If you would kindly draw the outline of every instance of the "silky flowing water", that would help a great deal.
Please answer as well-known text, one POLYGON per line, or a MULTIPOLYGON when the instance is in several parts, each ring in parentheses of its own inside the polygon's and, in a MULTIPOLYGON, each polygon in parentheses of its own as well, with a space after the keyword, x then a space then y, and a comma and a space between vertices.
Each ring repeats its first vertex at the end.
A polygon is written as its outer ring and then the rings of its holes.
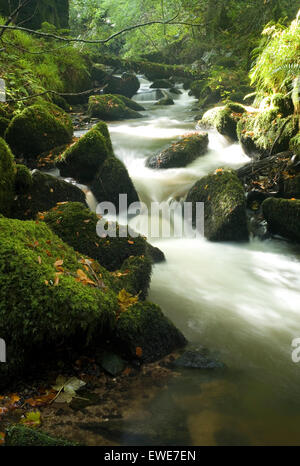
MULTIPOLYGON (((147 423, 158 431, 161 444, 177 445, 182 444, 198 445, 247 444, 256 445, 300 443, 300 363, 293 363, 291 356, 293 338, 300 337, 300 274, 299 249, 281 240, 252 240, 247 244, 229 244, 211 243, 203 239, 148 239, 165 253, 167 261, 154 267, 149 299, 161 306, 165 314, 180 328, 193 348, 206 347, 226 365, 226 370, 204 371, 196 369, 183 370, 153 401, 147 423)), ((142 88, 135 99, 147 108, 142 119, 113 123, 109 125, 115 153, 126 165, 142 201, 149 205, 153 201, 171 201, 183 199, 191 186, 201 177, 221 166, 238 167, 249 161, 238 144, 230 144, 213 130, 209 131, 209 152, 184 169, 153 170, 145 167, 146 157, 158 152, 184 134, 195 130, 194 114, 191 109, 195 101, 184 90, 182 95, 175 97, 175 105, 168 107, 154 107, 155 92, 149 90, 149 83, 141 78, 142 88)), ((137 216, 131 220, 131 227, 142 233, 147 233, 148 218, 137 216)), ((124 427, 124 435, 120 443, 134 442, 124 427)))

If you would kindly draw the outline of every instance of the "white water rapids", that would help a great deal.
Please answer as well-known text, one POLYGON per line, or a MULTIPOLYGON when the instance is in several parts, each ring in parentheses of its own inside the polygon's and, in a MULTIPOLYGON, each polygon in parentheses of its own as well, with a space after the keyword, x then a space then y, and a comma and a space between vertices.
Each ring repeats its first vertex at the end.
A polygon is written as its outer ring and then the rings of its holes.
MULTIPOLYGON (((198 370, 190 371, 186 383, 173 383, 168 392, 174 403, 185 412, 187 428, 193 445, 206 445, 227 443, 274 444, 300 444, 300 364, 293 363, 291 357, 291 343, 294 337, 300 337, 300 272, 299 249, 279 240, 252 240, 247 245, 211 243, 203 239, 184 239, 159 239, 151 242, 166 254, 166 263, 155 265, 149 299, 161 306, 164 311, 194 345, 203 345, 218 353, 218 357, 227 365, 226 374, 219 377, 203 375, 198 370)), ((149 83, 141 78, 142 86, 139 94, 134 98, 147 108, 142 119, 111 123, 109 127, 116 155, 125 163, 142 201, 149 205, 151 201, 170 201, 184 197, 192 185, 201 177, 221 166, 237 167, 249 161, 238 144, 230 144, 213 130, 209 131, 209 152, 184 169, 153 170, 145 167, 145 158, 161 150, 186 132, 195 131, 195 122, 191 110, 194 100, 184 90, 182 95, 175 97, 175 106, 154 107, 153 93, 145 94, 149 89, 149 83)), ((136 217, 130 223, 138 232, 145 233, 146 218, 136 217)))

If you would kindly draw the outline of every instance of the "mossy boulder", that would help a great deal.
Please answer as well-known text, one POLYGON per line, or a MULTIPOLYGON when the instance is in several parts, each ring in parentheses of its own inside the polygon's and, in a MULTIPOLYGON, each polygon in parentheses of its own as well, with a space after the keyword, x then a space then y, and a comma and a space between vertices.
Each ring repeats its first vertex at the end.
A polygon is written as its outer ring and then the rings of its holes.
POLYGON ((167 96, 164 97, 158 101, 155 105, 160 106, 168 106, 173 105, 175 104, 173 99, 171 97, 167 96))
POLYGON ((300 243, 300 200, 285 199, 277 198, 268 198, 263 202, 262 207, 264 217, 268 223, 268 228, 271 233, 280 235, 284 237, 300 243))
POLYGON ((19 425, 15 425, 7 429, 5 439, 5 446, 12 447, 64 447, 64 446, 68 447, 77 446, 76 443, 61 439, 50 436, 44 432, 40 430, 34 429, 19 425))
POLYGON ((185 135, 178 141, 162 152, 158 155, 152 156, 147 160, 147 166, 150 168, 162 169, 163 168, 175 168, 184 167, 195 160, 198 156, 204 155, 207 151, 209 142, 207 133, 194 133, 185 135))
POLYGON ((193 203, 193 222, 196 226, 196 202, 204 202, 204 231, 205 237, 211 241, 247 241, 249 238, 246 213, 246 200, 243 186, 236 174, 228 170, 219 169, 214 173, 202 178, 192 187, 187 196, 186 201, 193 203))
POLYGON ((16 167, 14 162, 14 158, 11 151, 9 147, 4 140, 0 137, 0 214, 9 215, 13 201, 14 197, 14 187, 16 171, 16 167))
POLYGON ((118 213, 119 199, 119 194, 127 194, 128 205, 134 202, 138 202, 139 198, 133 183, 124 164, 114 156, 110 156, 105 161, 96 177, 91 185, 91 190, 99 202, 111 202, 115 205, 118 213))
POLYGON ((36 104, 25 109, 22 113, 15 116, 11 121, 5 133, 5 138, 16 156, 23 157, 26 159, 36 159, 38 155, 58 146, 69 143, 72 139, 73 129, 70 117, 60 108, 53 104, 47 103, 47 105, 36 104))
MULTIPOLYGON (((97 224, 100 218, 80 203, 74 203, 70 202, 56 207, 45 214, 45 221, 52 231, 60 237, 65 242, 71 246, 77 251, 90 257, 98 261, 102 266, 111 271, 117 270, 122 267, 124 261, 131 256, 141 256, 147 254, 147 242, 141 235, 136 238, 131 238, 129 234, 124 238, 119 235, 119 224, 114 224, 116 237, 100 237, 97 233, 97 224)), ((108 228, 108 223, 105 228, 108 228)))
POLYGON ((291 116, 284 118, 278 112, 278 108, 270 108, 256 114, 245 114, 238 123, 237 130, 238 138, 246 154, 250 156, 260 155, 264 157, 272 154, 280 153, 289 149, 290 140, 298 133, 299 117, 291 115, 291 116))
POLYGON ((141 118, 142 115, 128 107, 126 105, 121 99, 111 94, 106 94, 104 95, 97 95, 89 97, 89 102, 88 111, 91 117, 99 118, 108 121, 118 120, 125 119, 130 119, 141 118))
POLYGON ((56 206, 58 202, 80 202, 86 204, 84 192, 76 186, 63 180, 36 170, 32 173, 31 180, 26 170, 22 168, 17 178, 15 187, 17 194, 11 205, 11 217, 23 220, 35 219, 38 212, 44 212, 56 206))
POLYGON ((66 150, 58 159, 56 164, 60 171, 61 176, 66 177, 71 177, 82 183, 87 183, 91 182, 110 153, 110 148, 107 147, 106 140, 99 128, 101 127, 95 127, 90 130, 75 143, 66 150))
POLYGON ((121 350, 125 356, 131 359, 135 358, 143 362, 152 362, 167 355, 174 350, 184 346, 187 342, 182 334, 163 314, 159 307, 150 303, 141 304, 137 303, 129 308, 127 312, 121 314, 117 323, 116 334, 121 350))
POLYGON ((9 125, 10 121, 8 118, 2 117, 0 115, 0 137, 3 138, 6 131, 9 125))
POLYGON ((289 198, 289 199, 294 198, 300 199, 300 174, 296 174, 298 175, 290 175, 285 178, 287 179, 284 179, 282 188, 280 192, 280 197, 289 198))
POLYGON ((293 153, 294 154, 300 157, 300 132, 298 132, 296 136, 295 136, 291 139, 289 144, 289 148, 293 153))
MULTIPOLYGON (((90 341, 101 341, 102 336, 114 328, 118 304, 117 297, 110 287, 112 278, 107 271, 98 264, 95 268, 103 286, 99 287, 90 283, 95 282, 95 275, 87 270, 82 262, 86 259, 65 243, 43 222, 13 220, 1 217, 0 222, 0 336, 10 344, 7 356, 8 363, 0 366, 0 375, 6 374, 8 380, 9 375, 15 373, 17 362, 22 361, 21 368, 25 371, 30 364, 36 364, 39 358, 43 359, 49 348, 55 349, 58 344, 83 347, 90 341)), ((6 382, 0 377, 1 385, 6 382)))
POLYGON ((18 164, 16 166, 16 170, 14 188, 16 194, 19 195, 28 194, 30 191, 32 187, 33 183, 31 171, 24 165, 18 164))
POLYGON ((121 78, 113 76, 110 78, 105 88, 105 92, 108 94, 120 94, 125 96, 131 98, 136 94, 140 87, 140 82, 136 75, 132 73, 126 72, 122 74, 121 78))
POLYGON ((156 79, 150 86, 150 88, 157 89, 169 89, 173 87, 173 85, 169 80, 163 79, 156 79))
POLYGON ((94 63, 92 66, 90 71, 92 80, 102 84, 108 82, 113 72, 113 69, 107 66, 100 63, 94 63))
POLYGON ((229 103, 224 107, 220 107, 214 108, 210 110, 205 113, 202 119, 199 123, 205 126, 214 126, 220 134, 226 137, 230 140, 238 141, 237 130, 237 124, 241 117, 247 110, 241 105, 237 103, 229 103))
POLYGON ((136 111, 145 111, 145 108, 141 105, 133 100, 125 96, 120 95, 116 95, 116 97, 123 101, 124 104, 129 108, 136 111))

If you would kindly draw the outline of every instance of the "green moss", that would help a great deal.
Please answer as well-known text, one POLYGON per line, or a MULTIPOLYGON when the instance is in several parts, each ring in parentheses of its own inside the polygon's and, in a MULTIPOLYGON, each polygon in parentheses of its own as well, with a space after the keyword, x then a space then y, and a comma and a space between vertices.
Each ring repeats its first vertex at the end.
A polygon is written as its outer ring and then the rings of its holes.
POLYGON ((26 109, 20 114, 13 118, 6 132, 5 137, 14 152, 16 156, 22 156, 27 159, 34 159, 40 154, 53 148, 71 141, 73 130, 71 121, 68 115, 61 109, 53 104, 34 105, 26 109))
POLYGON ((193 222, 196 223, 196 202, 205 202, 204 211, 204 227, 205 237, 212 241, 247 241, 249 237, 247 225, 245 192, 242 185, 236 174, 230 171, 220 169, 220 171, 200 179, 189 192, 186 200, 193 203, 193 222))
POLYGON ((268 223, 269 230, 274 234, 278 234, 282 236, 298 242, 300 241, 300 200, 281 199, 273 198, 268 198, 262 203, 263 214, 268 223))
POLYGON ((0 117, 0 137, 2 137, 3 139, 6 129, 8 128, 10 121, 10 120, 4 117, 0 117))
POLYGON ((93 274, 87 271, 79 260, 84 258, 60 240, 45 223, 29 222, 2 218, 0 220, 0 335, 11 345, 16 356, 23 355, 27 364, 34 363, 36 359, 43 356, 43 349, 64 342, 71 345, 83 345, 94 339, 100 342, 104 332, 113 328, 118 307, 116 295, 110 289, 111 277, 105 269, 97 264, 97 270, 106 287, 102 289, 87 285, 78 279, 77 270, 81 269, 91 280, 95 280, 93 274), (63 261, 61 271, 55 265, 57 260, 63 261), (35 360, 27 360, 33 352, 35 360))
POLYGON ((9 147, 4 140, 0 137, 0 214, 9 215, 11 207, 14 197, 14 190, 15 174, 16 170, 12 153, 9 147))
POLYGON ((290 140, 289 149, 295 154, 299 156, 300 156, 300 133, 298 132, 299 133, 290 140))
POLYGON ((116 94, 116 97, 123 101, 123 102, 127 107, 131 109, 140 112, 138 111, 142 111, 146 110, 139 104, 133 100, 125 96, 116 94))
POLYGON ((105 138, 99 130, 92 128, 74 144, 67 149, 59 158, 57 162, 57 166, 60 170, 61 176, 68 177, 72 177, 82 183, 87 183, 92 181, 110 152, 106 144, 105 138))
POLYGON ((251 156, 256 153, 258 153, 264 156, 270 154, 271 150, 273 154, 279 153, 289 149, 290 140, 298 133, 299 118, 296 116, 290 116, 286 118, 282 118, 277 108, 270 108, 257 114, 248 114, 241 118, 238 124, 237 131, 239 140, 247 154, 251 156))
POLYGON ((116 336, 120 345, 120 349, 126 357, 133 358, 137 358, 137 348, 141 348, 142 352, 140 359, 143 362, 152 362, 185 345, 186 341, 184 337, 181 333, 163 314, 159 307, 150 303, 139 303, 132 306, 125 312, 121 314, 117 324, 116 336))
POLYGON ((144 254, 137 256, 132 255, 125 260, 122 265, 115 279, 115 284, 112 285, 117 292, 123 289, 135 296, 135 295, 139 295, 139 298, 143 300, 146 299, 148 292, 150 284, 152 271, 152 260, 148 254, 148 252, 144 254))
POLYGON ((172 168, 183 167, 194 161, 198 157, 205 154, 207 150, 209 141, 207 133, 194 133, 185 135, 176 143, 172 145, 158 155, 152 156, 147 160, 147 166, 151 168, 172 168))
POLYGON ((108 201, 113 203, 118 210, 119 202, 119 194, 127 194, 128 198, 128 205, 134 202, 138 202, 139 200, 138 195, 132 181, 124 164, 114 156, 110 156, 106 160, 100 170, 92 184, 91 189, 99 203, 108 201))
POLYGON ((113 148, 111 139, 107 124, 105 122, 101 121, 97 123, 93 128, 100 132, 105 139, 106 145, 109 152, 109 156, 113 154, 113 148))
POLYGON ((88 111, 91 116, 97 118, 110 121, 113 120, 137 118, 142 117, 139 113, 127 107, 123 101, 119 98, 111 94, 104 95, 92 96, 89 99, 89 104, 88 111))
POLYGON ((17 425, 9 428, 6 432, 5 445, 9 447, 35 447, 39 446, 46 447, 53 447, 72 446, 76 446, 76 443, 52 437, 45 433, 39 430, 29 428, 22 426, 17 425))
POLYGON ((198 99, 199 99, 201 95, 207 84, 207 81, 203 79, 204 80, 197 80, 191 83, 190 88, 192 96, 193 95, 198 99))
POLYGON ((272 95, 271 103, 272 107, 276 108, 276 109, 283 117, 287 117, 287 116, 292 114, 293 112, 293 104, 291 99, 283 94, 279 93, 272 95))
POLYGON ((17 164, 16 166, 15 185, 15 191, 17 195, 22 194, 28 194, 30 191, 32 187, 33 183, 32 176, 30 171, 26 166, 17 164))
POLYGON ((125 238, 119 237, 119 226, 116 224, 116 237, 112 237, 102 238, 97 235, 97 225, 99 218, 80 203, 69 203, 59 206, 45 214, 45 221, 55 234, 56 234, 65 242, 71 246, 76 250, 98 261, 104 267, 112 271, 121 268, 125 259, 127 259, 131 256, 141 256, 146 254, 147 248, 146 240, 140 236, 136 238, 131 238, 127 235, 125 238))

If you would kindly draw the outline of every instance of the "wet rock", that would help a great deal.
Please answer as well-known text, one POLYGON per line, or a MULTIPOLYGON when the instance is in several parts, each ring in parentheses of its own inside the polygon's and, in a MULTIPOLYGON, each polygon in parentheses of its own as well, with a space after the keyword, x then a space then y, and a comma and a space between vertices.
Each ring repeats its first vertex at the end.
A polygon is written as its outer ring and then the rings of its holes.
POLYGON ((105 93, 110 94, 120 94, 125 96, 131 98, 136 94, 140 87, 140 83, 136 75, 128 72, 122 74, 121 78, 113 76, 109 80, 105 88, 105 93))
POLYGON ((262 207, 264 216, 268 224, 269 231, 273 234, 277 234, 289 239, 300 242, 300 200, 291 200, 285 199, 269 198, 263 202, 262 207))
POLYGON ((173 87, 170 89, 169 88, 169 92, 176 95, 182 95, 182 91, 180 89, 173 87))
POLYGON ((165 254, 159 248, 155 247, 149 243, 147 245, 148 253, 150 256, 154 264, 155 263, 161 263, 166 261, 165 254))
POLYGON ((236 174, 228 170, 219 169, 215 173, 200 179, 192 188, 188 193, 186 201, 193 203, 193 222, 196 226, 196 202, 205 202, 204 211, 204 231, 205 237, 211 241, 247 241, 249 237, 246 212, 246 200, 243 186, 236 174))
POLYGON ((128 107, 124 102, 124 101, 114 95, 110 94, 104 95, 94 95, 89 98, 89 102, 88 111, 90 116, 108 121, 127 119, 131 119, 142 118, 142 115, 128 107))
POLYGON ((168 96, 166 96, 164 97, 158 101, 155 105, 162 106, 168 106, 173 105, 175 104, 172 98, 168 96))
POLYGON ((141 105, 135 101, 126 97, 127 96, 117 95, 115 96, 122 100, 127 107, 131 109, 139 112, 140 111, 145 111, 145 108, 141 105))
POLYGON ((155 80, 150 86, 151 89, 169 89, 173 87, 172 83, 168 80, 164 79, 157 79, 159 80, 155 80))
POLYGON ((166 168, 173 168, 184 167, 195 160, 198 157, 206 153, 208 146, 208 133, 193 133, 184 136, 178 141, 158 155, 149 157, 146 164, 149 168, 155 168, 159 169, 166 168))
POLYGON ((205 127, 214 126, 220 134, 226 137, 230 140, 238 140, 237 131, 237 125, 241 117, 247 110, 241 105, 236 103, 229 103, 224 107, 220 107, 214 108, 208 111, 204 114, 202 120, 198 123, 205 127))
POLYGON ((84 193, 81 189, 74 185, 50 175, 34 170, 32 174, 32 180, 27 186, 26 190, 16 196, 11 207, 11 217, 24 220, 34 219, 38 213, 46 211, 56 206, 58 202, 79 202, 86 206, 86 198, 84 193))
POLYGON ((117 323, 116 334, 116 341, 120 349, 126 358, 131 359, 137 359, 142 362, 152 362, 165 356, 174 350, 185 346, 186 340, 182 334, 163 314, 159 307, 151 303, 144 304, 138 303, 133 305, 125 312, 121 314, 117 323))
POLYGON ((205 350, 191 350, 183 353, 179 358, 174 361, 172 365, 176 368, 201 369, 205 370, 208 369, 210 370, 215 369, 221 369, 225 367, 223 363, 215 359, 210 358, 206 353, 205 350))

